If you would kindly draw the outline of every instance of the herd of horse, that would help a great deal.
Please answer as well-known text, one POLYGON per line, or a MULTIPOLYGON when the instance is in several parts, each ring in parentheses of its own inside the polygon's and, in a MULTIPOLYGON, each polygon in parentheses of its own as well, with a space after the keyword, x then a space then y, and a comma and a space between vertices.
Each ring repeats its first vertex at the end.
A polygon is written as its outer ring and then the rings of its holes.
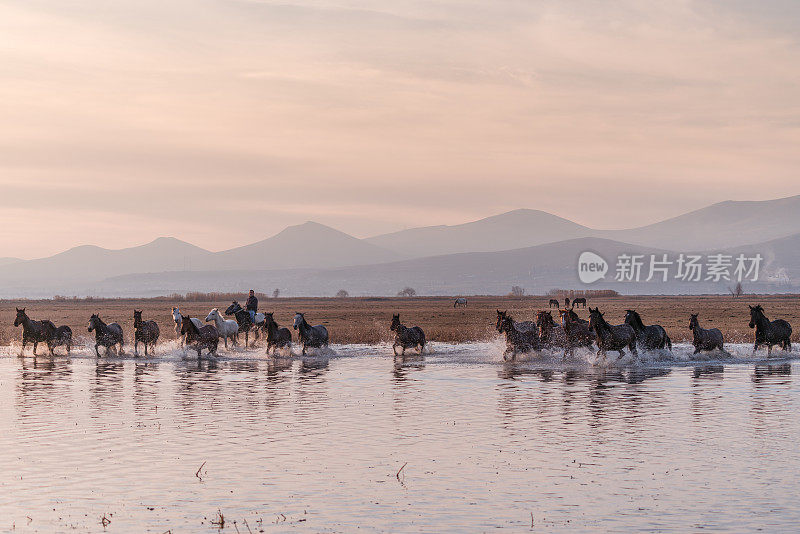
MULTIPOLYGON (((517 354, 546 349, 563 351, 564 357, 571 356, 576 348, 583 347, 588 348, 597 347, 596 355, 606 361, 608 351, 618 352, 621 359, 624 355, 626 347, 633 355, 638 357, 638 351, 672 350, 672 342, 665 329, 659 324, 645 325, 637 310, 627 309, 623 324, 611 325, 599 308, 589 308, 589 319, 583 319, 571 308, 559 309, 560 322, 556 323, 550 310, 540 311, 535 321, 516 322, 506 311, 497 310, 496 329, 506 337, 505 359, 515 358, 517 354)), ((754 353, 761 346, 766 346, 769 358, 773 346, 777 346, 790 353, 792 328, 787 321, 780 319, 771 321, 767 318, 761 305, 750 306, 750 328, 755 330, 754 353)), ((691 314, 688 328, 692 331, 694 354, 716 350, 730 356, 724 348, 724 336, 718 328, 705 329, 700 326, 698 314, 691 314)))
MULTIPOLYGON (((505 359, 514 359, 517 354, 545 350, 562 350, 564 358, 573 355, 576 348, 597 349, 596 355, 606 361, 608 351, 617 352, 623 358, 626 349, 638 358, 638 351, 672 350, 672 341, 664 328, 657 324, 645 325, 637 310, 627 309, 623 324, 611 325, 599 308, 589 308, 589 319, 582 319, 575 310, 576 304, 585 304, 585 298, 576 298, 570 307, 559 308, 559 321, 555 320, 550 310, 539 311, 535 320, 518 322, 506 311, 497 310, 496 330, 506 337, 505 359)), ((215 356, 221 339, 228 348, 228 341, 237 346, 240 334, 245 335, 245 347, 250 347, 249 336, 252 331, 255 343, 262 334, 266 339, 267 354, 275 355, 279 349, 292 349, 292 332, 276 322, 273 313, 257 313, 253 316, 235 301, 221 314, 217 307, 210 311, 203 322, 199 318, 181 314, 180 308, 172 307, 175 332, 185 350, 190 348, 196 351, 199 359, 203 350, 215 356)), ((34 321, 28 317, 25 308, 17 308, 14 326, 22 326, 22 351, 31 342, 35 356, 39 342, 46 344, 51 356, 57 346, 65 346, 69 356, 73 343, 72 330, 67 326, 58 327, 49 320, 34 321)), ((761 305, 750 306, 750 328, 755 330, 754 352, 761 346, 767 346, 769 358, 774 345, 791 352, 792 327, 786 320, 769 321, 761 305)), ((107 356, 111 350, 122 355, 124 343, 123 328, 117 323, 105 323, 98 314, 91 314, 87 330, 95 335, 95 354, 100 357, 99 347, 103 347, 107 356)), ((302 312, 296 312, 292 324, 305 357, 308 348, 328 347, 330 334, 324 325, 310 325, 302 312)), ((407 349, 425 350, 426 334, 419 326, 408 327, 401 323, 399 314, 394 314, 389 328, 395 335, 393 353, 403 355, 407 349)), ((705 329, 700 326, 698 314, 691 314, 689 324, 696 352, 718 350, 726 354, 723 334, 717 328, 705 329)), ((145 356, 154 349, 161 333, 155 321, 142 319, 142 311, 134 309, 134 353, 137 357, 139 343, 143 344, 145 356)))

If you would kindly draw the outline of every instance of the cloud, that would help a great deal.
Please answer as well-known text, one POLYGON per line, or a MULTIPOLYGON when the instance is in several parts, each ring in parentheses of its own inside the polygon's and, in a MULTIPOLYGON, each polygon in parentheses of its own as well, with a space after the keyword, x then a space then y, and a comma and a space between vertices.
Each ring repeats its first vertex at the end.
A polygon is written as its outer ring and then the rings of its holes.
MULTIPOLYGON (((792 4, 768 1, 756 16, 746 2, 731 2, 448 1, 358 1, 177 0, 173 2, 69 2, 29 0, 4 2, 0 9, 0 177, 5 196, 0 205, 65 230, 60 240, 33 243, 10 232, 0 242, 8 255, 40 255, 88 241, 83 221, 105 221, 109 196, 117 214, 152 236, 171 234, 211 249, 227 248, 230 234, 220 231, 238 213, 236 245, 280 230, 283 226, 314 218, 360 236, 407 226, 458 222, 521 206, 547 209, 592 226, 615 227, 647 223, 724 198, 765 198, 794 194, 800 132, 799 18, 792 4), (59 221, 71 212, 82 217, 72 239, 59 221)), ((92 239, 99 245, 115 246, 120 233, 96 233, 92 239)))

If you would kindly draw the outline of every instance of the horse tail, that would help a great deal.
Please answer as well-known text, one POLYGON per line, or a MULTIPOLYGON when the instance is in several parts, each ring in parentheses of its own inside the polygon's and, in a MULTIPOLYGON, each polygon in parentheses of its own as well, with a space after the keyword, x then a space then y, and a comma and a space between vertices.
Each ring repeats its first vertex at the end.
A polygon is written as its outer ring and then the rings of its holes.
POLYGON ((669 336, 665 334, 666 341, 666 345, 669 351, 671 352, 672 350, 672 344, 671 340, 669 336))

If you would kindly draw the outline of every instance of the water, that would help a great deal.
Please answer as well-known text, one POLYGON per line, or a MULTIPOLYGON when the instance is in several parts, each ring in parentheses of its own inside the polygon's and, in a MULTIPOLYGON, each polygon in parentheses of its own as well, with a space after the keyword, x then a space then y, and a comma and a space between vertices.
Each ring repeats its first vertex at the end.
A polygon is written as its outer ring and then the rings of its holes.
POLYGON ((678 346, 674 358, 651 354, 638 366, 592 366, 588 354, 563 364, 555 357, 503 364, 498 344, 472 344, 455 346, 434 345, 434 353, 395 364, 389 347, 335 347, 331 357, 270 361, 259 351, 228 353, 215 362, 182 359, 180 351, 164 346, 155 360, 144 362, 129 357, 97 360, 84 348, 72 358, 17 357, 18 347, 4 348, 0 363, 0 532, 98 532, 105 515, 107 532, 219 532, 217 510, 225 516, 224 532, 483 531, 498 528, 543 531, 604 529, 608 531, 795 530, 800 527, 796 475, 800 466, 797 363, 785 357, 768 363, 748 360, 749 347, 735 346, 733 360, 691 360, 688 346, 678 346))

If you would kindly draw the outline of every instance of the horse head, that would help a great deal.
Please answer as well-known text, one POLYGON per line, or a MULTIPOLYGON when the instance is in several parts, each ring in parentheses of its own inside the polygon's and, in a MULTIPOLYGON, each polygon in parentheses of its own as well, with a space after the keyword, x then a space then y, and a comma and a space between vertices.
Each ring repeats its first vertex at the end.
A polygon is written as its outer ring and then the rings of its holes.
POLYGON ((135 328, 142 324, 142 311, 138 310, 134 310, 134 326, 135 328))
POLYGON ((234 300, 230 306, 226 309, 225 314, 226 315, 232 315, 242 309, 238 302, 234 300))
POLYGON ((92 314, 89 321, 88 327, 88 331, 91 332, 95 329, 99 327, 100 319, 98 314, 92 314))
POLYGON ((601 324, 605 321, 603 316, 604 314, 599 311, 599 307, 592 309, 591 307, 589 308, 590 314, 590 318, 588 327, 590 332, 597 332, 596 327, 601 324))
POLYGON ((760 314, 763 315, 763 308, 760 304, 755 306, 749 306, 750 310, 751 319, 749 325, 751 329, 755 327, 760 314))
POLYGON ((299 327, 299 326, 305 322, 304 315, 304 314, 300 312, 296 312, 293 323, 293 327, 296 331, 299 327))
POLYGON ((24 322, 24 321, 27 317, 26 313, 25 312, 25 308, 20 309, 16 307, 16 317, 14 322, 14 326, 17 327, 24 322))
POLYGON ((218 308, 213 308, 209 313, 204 321, 208 322, 216 319, 219 315, 218 308))
POLYGON ((391 331, 396 331, 400 325, 400 318, 399 314, 394 314, 392 320, 390 328, 391 331))
POLYGON ((497 316, 496 329, 500 332, 502 332, 501 328, 503 320, 507 317, 507 311, 496 310, 497 312, 497 316))
POLYGON ((698 318, 699 314, 695 313, 696 314, 691 314, 690 319, 689 328, 690 330, 694 330, 699 327, 699 323, 698 318))

